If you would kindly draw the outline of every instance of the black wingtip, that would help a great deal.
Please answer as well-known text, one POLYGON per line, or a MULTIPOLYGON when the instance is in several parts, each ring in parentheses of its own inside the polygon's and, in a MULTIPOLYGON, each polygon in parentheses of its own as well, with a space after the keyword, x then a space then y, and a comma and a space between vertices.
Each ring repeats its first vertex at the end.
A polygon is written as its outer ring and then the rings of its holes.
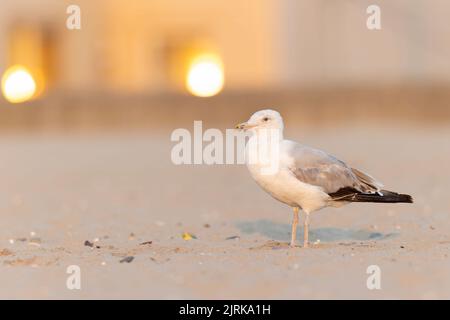
MULTIPOLYGON (((382 196, 376 199, 373 199, 374 202, 398 203, 413 203, 413 199, 411 195, 405 194, 401 194, 394 192, 385 190, 381 190, 382 196)), ((367 198, 366 196, 362 196, 363 199, 367 198)))
POLYGON ((392 191, 382 190, 377 193, 363 193, 356 190, 352 188, 345 188, 338 190, 338 192, 329 195, 336 201, 364 202, 390 203, 413 203, 413 199, 411 195, 405 194, 400 194, 392 191))
POLYGON ((414 203, 414 201, 412 197, 413 196, 411 196, 407 194, 399 194, 400 201, 398 202, 410 203, 414 203))

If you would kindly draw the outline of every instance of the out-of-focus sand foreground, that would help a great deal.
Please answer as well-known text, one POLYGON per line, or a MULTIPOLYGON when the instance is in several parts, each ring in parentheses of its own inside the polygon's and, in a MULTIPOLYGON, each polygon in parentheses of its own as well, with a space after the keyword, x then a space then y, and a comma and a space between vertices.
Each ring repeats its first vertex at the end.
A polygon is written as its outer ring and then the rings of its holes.
MULTIPOLYGON (((2 106, 5 131, 0 138, 0 298, 148 298, 152 299, 223 298, 299 299, 306 298, 420 298, 450 298, 450 204, 448 193, 450 186, 450 164, 448 98, 428 92, 429 97, 418 101, 412 94, 398 98, 392 94, 386 103, 381 95, 361 105, 341 94, 324 102, 320 96, 295 104, 287 100, 234 98, 218 100, 209 106, 205 100, 195 99, 184 110, 181 101, 169 101, 165 107, 149 109, 137 130, 128 121, 139 119, 140 112, 125 108, 123 117, 104 107, 101 112, 71 113, 37 112, 51 108, 37 104, 16 107, 2 106), (291 209, 274 200, 256 186, 243 165, 174 165, 170 159, 172 130, 182 126, 192 131, 193 120, 204 120, 203 127, 230 128, 261 107, 277 107, 286 118, 286 137, 329 151, 354 167, 368 172, 384 182, 386 188, 413 195, 415 204, 352 204, 339 209, 325 209, 312 215, 311 238, 315 244, 309 249, 286 247, 290 236, 291 209), (371 264, 381 267, 381 290, 369 290, 366 285, 367 269, 371 264), (81 290, 68 290, 66 268, 77 264, 81 269, 81 290), (48 129, 43 122, 72 123, 74 118, 83 119, 69 131, 48 129), (83 130, 99 121, 92 114, 111 121, 109 130, 83 130), (14 130, 14 122, 29 124, 26 130, 14 130), (181 235, 186 231, 197 238, 185 241, 181 235), (119 261, 130 256, 135 258, 129 263, 119 261), (94 247, 86 246, 84 241, 91 241, 94 247), (333 110, 333 101, 340 107, 333 110), (111 122, 122 128, 116 130, 111 122)), ((158 102, 164 107, 165 101, 163 96, 158 102)), ((66 103, 81 103, 66 98, 66 103)))

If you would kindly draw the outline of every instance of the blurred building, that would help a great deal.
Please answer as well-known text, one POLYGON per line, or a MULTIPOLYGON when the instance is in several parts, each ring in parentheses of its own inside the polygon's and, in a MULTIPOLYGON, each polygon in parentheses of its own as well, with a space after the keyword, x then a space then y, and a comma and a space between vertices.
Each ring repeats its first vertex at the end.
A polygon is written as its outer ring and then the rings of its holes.
POLYGON ((220 59, 225 75, 225 89, 232 91, 338 85, 393 83, 450 83, 450 26, 448 22, 450 2, 445 0, 380 0, 376 1, 354 0, 337 1, 321 0, 81 0, 74 1, 51 0, 0 0, 0 73, 13 65, 22 65, 29 69, 38 84, 38 90, 105 91, 136 93, 180 92, 185 90, 190 64, 197 55, 212 54, 220 59), (381 7, 382 31, 369 31, 366 26, 366 8, 374 2, 381 7), (81 30, 66 29, 67 7, 75 3, 81 7, 81 30))

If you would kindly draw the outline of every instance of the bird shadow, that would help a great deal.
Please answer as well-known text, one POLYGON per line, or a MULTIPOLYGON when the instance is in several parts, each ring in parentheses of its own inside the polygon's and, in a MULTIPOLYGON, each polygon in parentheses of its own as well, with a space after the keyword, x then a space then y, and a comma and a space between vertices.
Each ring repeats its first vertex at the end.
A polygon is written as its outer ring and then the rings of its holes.
MULTIPOLYGON (((316 229, 310 229, 309 236, 310 241, 313 242, 320 240, 320 242, 352 241, 384 240, 396 236, 396 233, 383 233, 366 230, 341 229, 337 228, 318 228, 316 229)), ((243 234, 253 234, 258 233, 274 240, 283 241, 289 241, 291 233, 291 225, 287 224, 276 223, 268 220, 259 220, 255 221, 250 221, 239 222, 235 225, 243 234)), ((303 239, 303 228, 297 228, 297 239, 303 239)))

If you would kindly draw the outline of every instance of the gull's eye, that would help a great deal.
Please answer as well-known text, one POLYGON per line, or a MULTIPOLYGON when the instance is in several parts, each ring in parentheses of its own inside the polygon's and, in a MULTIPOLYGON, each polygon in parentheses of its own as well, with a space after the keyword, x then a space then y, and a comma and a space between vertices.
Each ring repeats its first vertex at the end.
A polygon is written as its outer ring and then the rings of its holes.
POLYGON ((264 117, 263 120, 265 122, 266 122, 270 119, 268 117, 264 117))

